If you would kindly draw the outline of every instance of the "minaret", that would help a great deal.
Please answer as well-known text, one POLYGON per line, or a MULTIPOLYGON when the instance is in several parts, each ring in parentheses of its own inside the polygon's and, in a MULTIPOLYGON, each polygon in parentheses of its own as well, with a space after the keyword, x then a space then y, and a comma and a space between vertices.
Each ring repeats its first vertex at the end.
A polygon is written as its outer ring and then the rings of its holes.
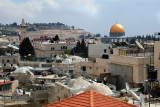
POLYGON ((20 28, 20 41, 24 41, 23 40, 26 36, 26 29, 27 27, 23 18, 22 21, 20 28))

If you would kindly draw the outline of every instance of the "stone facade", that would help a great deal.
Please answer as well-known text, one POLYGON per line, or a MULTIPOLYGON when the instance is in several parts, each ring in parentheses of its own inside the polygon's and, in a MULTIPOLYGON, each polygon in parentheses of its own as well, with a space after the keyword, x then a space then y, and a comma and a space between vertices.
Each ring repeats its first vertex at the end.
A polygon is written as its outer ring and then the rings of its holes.
POLYGON ((19 36, 7 36, 7 38, 11 44, 18 45, 19 45, 19 36))
POLYGON ((14 55, 12 56, 0 56, 0 62, 3 64, 8 64, 6 63, 13 64, 17 64, 18 62, 19 56, 17 54, 16 56, 14 55))
POLYGON ((37 57, 51 57, 56 54, 64 53, 65 50, 70 49, 70 50, 74 47, 76 46, 76 42, 72 42, 64 43, 66 42, 60 43, 56 43, 42 42, 43 43, 39 42, 34 42, 32 43, 36 53, 37 57))
POLYGON ((78 72, 82 74, 83 70, 82 72, 82 67, 85 66, 86 67, 86 71, 87 75, 90 75, 92 77, 99 78, 100 76, 100 74, 104 74, 109 73, 109 64, 107 59, 98 58, 97 57, 95 62, 81 62, 75 63, 75 68, 77 73, 78 72))
POLYGON ((110 54, 109 46, 111 45, 107 44, 89 44, 88 51, 88 57, 91 58, 102 58, 102 56, 103 54, 108 55, 110 54))
POLYGON ((117 82, 118 82, 119 83, 114 83, 117 81, 114 81, 112 80, 113 83, 111 83, 118 86, 115 88, 120 89, 125 88, 125 86, 126 82, 131 83, 133 82, 133 67, 132 66, 122 65, 110 63, 109 66, 109 70, 112 76, 113 75, 118 75, 119 77, 117 82))
POLYGON ((160 80, 160 41, 155 41, 154 48, 154 66, 156 70, 157 68, 158 74, 158 80, 160 80))
MULTIPOLYGON (((111 55, 110 56, 110 63, 115 64, 127 66, 129 66, 133 67, 133 72, 132 70, 133 74, 133 82, 143 82, 144 78, 144 74, 145 76, 146 79, 147 77, 147 69, 143 68, 148 64, 150 64, 150 61, 153 61, 153 56, 152 58, 148 57, 141 57, 127 56, 111 55)), ((112 72, 111 70, 110 72, 112 72)))

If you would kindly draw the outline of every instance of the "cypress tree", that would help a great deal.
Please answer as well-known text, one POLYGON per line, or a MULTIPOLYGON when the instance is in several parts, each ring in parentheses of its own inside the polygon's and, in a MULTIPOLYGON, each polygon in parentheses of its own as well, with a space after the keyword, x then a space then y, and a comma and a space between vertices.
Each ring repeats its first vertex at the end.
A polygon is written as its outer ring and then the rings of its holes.
POLYGON ((59 41, 60 40, 58 35, 56 35, 54 39, 56 40, 54 41, 59 41))
POLYGON ((35 56, 35 52, 33 47, 28 37, 26 39, 25 37, 19 47, 19 52, 20 56, 25 57, 23 56, 28 56, 28 54, 31 54, 31 56, 35 56))

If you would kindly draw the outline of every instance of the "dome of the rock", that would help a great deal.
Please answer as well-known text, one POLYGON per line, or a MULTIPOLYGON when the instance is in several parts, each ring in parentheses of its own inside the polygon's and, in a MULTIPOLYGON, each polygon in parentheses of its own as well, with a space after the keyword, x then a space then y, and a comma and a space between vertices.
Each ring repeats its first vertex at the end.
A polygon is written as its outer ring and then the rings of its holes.
POLYGON ((117 23, 113 25, 110 30, 110 37, 118 37, 125 36, 125 32, 123 26, 121 24, 117 23))

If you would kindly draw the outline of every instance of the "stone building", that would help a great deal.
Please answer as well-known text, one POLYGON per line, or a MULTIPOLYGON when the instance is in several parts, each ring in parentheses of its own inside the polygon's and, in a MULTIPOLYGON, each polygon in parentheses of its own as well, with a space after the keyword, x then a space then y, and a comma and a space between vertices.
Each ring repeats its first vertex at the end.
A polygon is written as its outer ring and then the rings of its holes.
POLYGON ((19 55, 17 54, 15 54, 11 56, 4 55, 6 56, 0 56, 0 60, 2 64, 8 64, 6 63, 13 64, 17 64, 19 59, 19 55))
POLYGON ((19 86, 19 83, 18 80, 14 80, 14 81, 8 81, 8 80, 6 81, 6 80, 4 81, 4 80, 0 80, 0 95, 3 96, 4 95, 4 96, 6 95, 7 96, 9 95, 11 96, 15 92, 17 87, 19 86), (4 94, 5 94, 5 95, 4 94))
POLYGON ((75 63, 75 66, 76 72, 80 72, 78 73, 83 74, 83 72, 82 68, 85 67, 85 72, 86 70, 87 76, 88 76, 92 78, 100 79, 100 75, 107 74, 109 73, 109 65, 108 61, 110 60, 100 58, 96 58, 96 60, 87 62, 81 62, 75 63))
POLYGON ((32 43, 36 53, 37 57, 48 57, 52 58, 54 55, 64 53, 65 50, 69 49, 70 50, 74 47, 76 46, 76 42, 53 42, 55 43, 47 42, 36 42, 36 41, 32 43))
POLYGON ((82 75, 86 73, 87 78, 88 76, 92 78, 92 79, 105 80, 111 84, 112 84, 116 85, 117 89, 125 88, 125 83, 127 82, 129 83, 140 84, 138 83, 142 84, 145 79, 147 79, 148 74, 147 70, 147 66, 153 63, 153 45, 147 46, 149 44, 146 44, 144 48, 146 50, 139 49, 136 45, 132 47, 130 46, 116 46, 112 47, 112 52, 113 53, 109 54, 109 59, 96 58, 96 60, 87 62, 80 62, 75 64, 76 72, 80 73, 82 75))
POLYGON ((8 41, 9 39, 10 44, 17 45, 18 47, 19 43, 19 36, 7 36, 8 41))
POLYGON ((99 58, 106 57, 107 58, 108 57, 110 53, 110 49, 108 48, 110 48, 110 44, 89 44, 88 49, 88 57, 91 58, 96 59, 94 58, 99 58))
POLYGON ((147 79, 147 73, 148 75, 147 69, 147 65, 153 63, 153 52, 145 51, 147 52, 140 51, 138 53, 136 48, 134 48, 122 47, 118 47, 113 49, 113 54, 110 54, 109 58, 110 60, 109 69, 109 73, 110 71, 111 75, 119 75, 119 83, 117 83, 122 85, 118 88, 124 88, 126 82, 132 83, 143 83, 144 80, 147 79))
POLYGON ((134 105, 127 102, 125 102, 121 100, 108 96, 104 94, 102 94, 96 91, 90 90, 88 90, 84 92, 79 94, 72 97, 70 97, 67 99, 62 100, 54 103, 43 106, 44 107, 58 107, 56 106, 65 107, 121 107, 119 106, 124 107, 139 107, 136 105, 134 105))
POLYGON ((113 94, 111 89, 107 86, 103 84, 99 83, 98 83, 91 81, 90 82, 81 77, 77 77, 79 78, 68 80, 68 79, 65 81, 63 81, 55 83, 55 93, 54 91, 55 95, 55 101, 57 101, 70 97, 85 91, 88 90, 94 90, 106 95, 110 95, 113 94), (100 89, 102 90, 99 90, 100 89))

